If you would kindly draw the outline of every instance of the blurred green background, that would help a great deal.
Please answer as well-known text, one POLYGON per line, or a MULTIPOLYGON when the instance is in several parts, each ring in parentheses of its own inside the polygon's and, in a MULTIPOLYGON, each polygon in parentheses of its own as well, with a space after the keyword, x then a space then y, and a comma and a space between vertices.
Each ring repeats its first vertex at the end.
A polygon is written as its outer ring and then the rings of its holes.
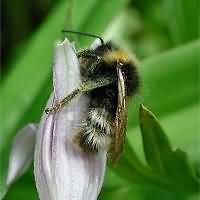
MULTIPOLYGON (((107 40, 111 39, 115 43, 129 52, 131 56, 136 55, 139 61, 138 68, 141 75, 142 83, 139 94, 130 102, 128 124, 126 149, 122 159, 116 169, 109 165, 99 200, 116 199, 114 200, 131 199, 145 200, 158 199, 166 200, 177 199, 198 199, 198 193, 185 191, 169 189, 152 181, 145 180, 141 171, 137 167, 137 161, 147 165, 144 157, 142 140, 138 125, 138 103, 143 103, 155 113, 166 132, 174 148, 179 147, 187 153, 197 176, 200 177, 200 85, 200 67, 199 63, 200 47, 199 31, 200 9, 200 0, 111 0, 60 0, 54 1, 46 0, 22 1, 16 0, 2 1, 2 57, 0 91, 1 98, 0 107, 0 193, 5 190, 5 179, 11 142, 17 130, 29 122, 38 122, 52 88, 52 70, 54 43, 58 39, 64 38, 60 31, 65 28, 98 34, 107 40)), ((17 180, 9 189, 4 199, 10 200, 21 199, 36 200, 37 196, 32 169, 27 173, 17 180)), ((84 37, 72 37, 79 48, 86 48, 92 40, 84 37)))

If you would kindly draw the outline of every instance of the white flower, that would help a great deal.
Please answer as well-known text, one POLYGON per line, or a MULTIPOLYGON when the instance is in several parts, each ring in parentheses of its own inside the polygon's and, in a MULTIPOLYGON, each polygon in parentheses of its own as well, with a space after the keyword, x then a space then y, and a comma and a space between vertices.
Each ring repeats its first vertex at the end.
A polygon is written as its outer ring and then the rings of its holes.
MULTIPOLYGON (((53 112, 48 115, 44 113, 41 119, 39 127, 36 135, 36 139, 34 163, 34 169, 36 184, 40 200, 96 200, 101 189, 104 177, 106 162, 106 152, 103 150, 97 154, 83 153, 74 141, 74 135, 78 133, 78 128, 80 124, 85 118, 88 106, 88 97, 83 94, 78 97, 74 98, 71 102, 56 112, 53 112)), ((54 90, 47 104, 47 107, 51 107, 66 96, 75 89, 79 87, 80 81, 80 66, 73 46, 66 38, 63 42, 56 45, 53 73, 53 80, 54 90)), ((99 41, 95 41, 92 45, 92 47, 96 47, 99 43, 99 41)))

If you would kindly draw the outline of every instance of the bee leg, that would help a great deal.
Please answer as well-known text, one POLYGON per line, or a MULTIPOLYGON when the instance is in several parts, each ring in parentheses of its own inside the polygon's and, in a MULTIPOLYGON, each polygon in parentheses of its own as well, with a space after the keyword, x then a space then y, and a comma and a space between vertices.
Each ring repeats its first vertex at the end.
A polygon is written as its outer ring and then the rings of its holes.
POLYGON ((105 78, 98 78, 94 80, 88 80, 83 82, 80 86, 80 88, 75 90, 70 94, 55 105, 54 107, 45 109, 45 113, 48 114, 56 111, 68 103, 75 97, 79 95, 81 93, 90 91, 94 89, 99 88, 110 84, 115 80, 111 78, 106 77, 108 78, 103 77, 105 78))
POLYGON ((45 113, 48 114, 52 112, 55 112, 68 103, 75 97, 82 92, 78 89, 75 90, 66 97, 59 102, 53 107, 51 108, 47 108, 45 109, 45 113))

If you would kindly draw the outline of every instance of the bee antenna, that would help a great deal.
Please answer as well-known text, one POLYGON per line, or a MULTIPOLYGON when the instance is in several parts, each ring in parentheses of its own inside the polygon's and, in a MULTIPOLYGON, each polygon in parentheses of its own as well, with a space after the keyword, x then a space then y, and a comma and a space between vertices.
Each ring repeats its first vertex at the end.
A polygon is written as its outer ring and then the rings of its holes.
POLYGON ((72 33, 86 36, 100 39, 100 40, 102 44, 103 46, 104 44, 104 43, 103 39, 99 36, 94 34, 82 32, 70 30, 62 30, 63 33, 72 33))

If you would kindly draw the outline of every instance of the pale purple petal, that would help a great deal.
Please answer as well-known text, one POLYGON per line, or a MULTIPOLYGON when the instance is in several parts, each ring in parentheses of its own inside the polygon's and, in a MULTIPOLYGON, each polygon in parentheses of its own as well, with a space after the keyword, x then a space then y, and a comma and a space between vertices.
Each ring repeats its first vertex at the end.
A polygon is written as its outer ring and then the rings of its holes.
MULTIPOLYGON (((85 119, 88 106, 88 98, 85 94, 73 99, 69 104, 60 109, 57 113, 53 113, 47 116, 43 115, 38 134, 35 157, 35 176, 40 199, 43 200, 64 200, 68 199, 73 200, 96 200, 101 188, 104 178, 106 159, 106 152, 101 152, 96 155, 94 154, 83 153, 76 143, 74 141, 74 135, 78 134, 80 123, 85 119)), ((53 103, 57 102, 74 90, 78 88, 81 83, 78 59, 72 46, 66 38, 65 41, 56 46, 54 70, 54 98, 53 103)), ((51 100, 47 106, 51 108, 52 100, 51 100)))
POLYGON ((84 112, 87 107, 87 100, 85 96, 82 96, 72 101, 70 105, 65 107, 57 114, 56 119, 54 125, 54 133, 56 133, 54 137, 54 149, 52 157, 53 161, 52 166, 52 172, 54 176, 53 178, 56 184, 55 186, 58 199, 64 199, 82 200, 96 199, 100 189, 104 175, 106 157, 106 153, 100 153, 97 155, 90 155, 81 151, 73 142, 73 137, 77 132, 79 130, 73 127, 77 124, 80 124, 84 117, 84 112))
POLYGON ((66 38, 62 43, 58 43, 56 47, 55 54, 55 61, 53 69, 53 76, 54 92, 55 98, 56 100, 60 100, 67 96, 72 90, 73 89, 78 87, 80 82, 80 78, 79 63, 74 49, 74 45, 69 42, 66 38), (68 86, 69 82, 73 87, 74 88, 69 88, 68 86), (75 78, 79 76, 79 79, 75 78))
MULTIPOLYGON (((52 189, 50 189, 54 186, 52 184, 51 169, 51 149, 53 132, 54 116, 53 114, 48 116, 44 113, 41 119, 37 135, 34 163, 34 171, 36 183, 36 186, 39 194, 39 198, 42 200, 48 200, 46 199, 52 200, 54 199, 54 195, 52 189)), ((47 107, 51 107, 53 104, 53 94, 52 94, 47 104, 47 107)))
POLYGON ((102 43, 100 39, 98 38, 91 44, 90 49, 94 49, 93 50, 102 45, 102 43))
POLYGON ((33 159, 34 152, 35 140, 37 129, 37 125, 35 124, 28 124, 28 125, 18 132, 13 141, 13 143, 11 149, 10 157, 9 158, 8 173, 6 181, 7 185, 9 185, 17 178, 23 174, 30 165, 33 159))
MULTIPOLYGON (((78 133, 78 127, 84 118, 87 110, 87 98, 84 94, 82 96, 73 100, 69 105, 64 107, 61 111, 56 114, 54 126, 54 135, 53 144, 54 150, 52 156, 53 161, 52 170, 55 170, 53 174, 56 185, 56 192, 58 196, 58 199, 96 199, 98 194, 99 188, 101 184, 104 174, 106 155, 105 153, 100 153, 98 156, 94 155, 89 155, 80 151, 77 147, 73 142, 74 135, 78 133), (59 184, 64 183, 66 184, 59 184)), ((71 60, 67 66, 61 65, 55 65, 54 74, 59 74, 63 76, 63 78, 61 78, 62 82, 60 82, 60 75, 58 78, 54 76, 56 85, 53 90, 58 94, 56 100, 59 100, 67 95, 72 91, 78 87, 81 81, 80 78, 79 65, 78 60, 72 47, 70 51, 70 43, 66 40, 64 47, 65 50, 68 49, 68 55, 66 55, 66 59, 71 60), (59 85, 63 85, 66 87, 55 87, 59 85)))

